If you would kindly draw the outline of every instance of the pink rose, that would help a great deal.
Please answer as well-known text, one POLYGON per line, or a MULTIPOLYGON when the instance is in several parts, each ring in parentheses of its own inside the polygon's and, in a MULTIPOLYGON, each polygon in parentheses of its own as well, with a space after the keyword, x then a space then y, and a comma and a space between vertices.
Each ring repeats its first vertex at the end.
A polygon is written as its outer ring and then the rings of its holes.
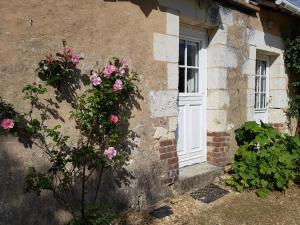
POLYGON ((113 65, 107 65, 104 70, 104 72, 103 70, 104 76, 105 78, 109 78, 111 75, 113 73, 117 71, 117 68, 113 65))
POLYGON ((114 85, 113 86, 113 90, 114 92, 118 92, 122 90, 123 88, 123 82, 122 81, 118 79, 119 80, 116 80, 114 85))
POLYGON ((110 118, 110 122, 114 124, 116 124, 119 120, 118 116, 116 115, 111 115, 110 118))
POLYGON ((119 69, 120 74, 123 76, 125 75, 126 71, 128 68, 128 64, 127 60, 122 59, 121 64, 122 64, 120 68, 119 69))
POLYGON ((8 129, 12 129, 14 126, 14 121, 11 119, 6 118, 8 119, 3 119, 1 122, 1 127, 6 130, 8 129))
POLYGON ((91 76, 90 75, 90 80, 93 85, 94 86, 98 86, 102 83, 101 79, 96 72, 93 72, 91 76))
POLYGON ((79 64, 80 60, 81 57, 77 54, 72 54, 72 58, 71 59, 72 63, 76 65, 79 64))
POLYGON ((54 62, 56 60, 54 58, 50 57, 48 57, 47 60, 48 64, 50 64, 54 62))
POLYGON ((104 155, 110 160, 113 160, 111 159, 117 155, 117 152, 114 147, 110 147, 104 151, 104 155))

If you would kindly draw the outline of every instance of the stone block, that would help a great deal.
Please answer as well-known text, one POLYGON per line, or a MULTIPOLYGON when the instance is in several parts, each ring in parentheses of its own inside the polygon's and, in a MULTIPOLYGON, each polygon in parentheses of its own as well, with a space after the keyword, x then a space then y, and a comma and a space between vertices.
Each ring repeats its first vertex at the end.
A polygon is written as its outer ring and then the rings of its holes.
POLYGON ((162 117, 177 116, 178 112, 177 102, 178 96, 178 91, 168 90, 166 91, 151 91, 150 94, 150 104, 151 116, 154 118, 158 117, 162 117))
POLYGON ((172 35, 179 36, 179 16, 178 11, 169 9, 167 9, 166 16, 166 33, 170 35, 172 35))
POLYGON ((174 63, 168 63, 167 65, 167 69, 168 85, 168 89, 173 89, 177 90, 178 88, 178 77, 179 79, 178 70, 178 64, 174 63))
POLYGON ((270 96, 269 107, 274 108, 286 108, 288 105, 288 100, 287 91, 285 90, 270 90, 270 96))
POLYGON ((222 132, 226 131, 227 127, 227 110, 207 110, 207 130, 210 131, 218 132, 222 132))
POLYGON ((243 65, 243 74, 250 75, 255 75, 256 61, 257 60, 249 59, 248 60, 247 59, 243 65))
POLYGON ((208 75, 207 82, 207 89, 226 89, 227 87, 227 69, 223 68, 218 68, 212 67, 214 68, 208 68, 207 71, 208 75))
POLYGON ((228 29, 227 25, 224 24, 223 26, 218 28, 216 31, 211 37, 209 44, 210 46, 216 44, 221 44, 226 45, 227 43, 227 39, 228 29))
POLYGON ((284 78, 287 77, 285 68, 284 64, 272 64, 270 67, 270 74, 271 78, 278 77, 284 78))
POLYGON ((162 127, 156 127, 155 134, 154 132, 154 137, 152 138, 156 139, 159 139, 168 133, 168 130, 162 127))
POLYGON ((254 121, 255 120, 254 117, 254 107, 250 107, 248 108, 247 109, 247 121, 254 121))
POLYGON ((219 45, 214 45, 208 48, 207 55, 208 53, 208 67, 216 67, 233 68, 237 68, 237 58, 236 49, 228 47, 224 45, 221 45, 217 44, 219 45))
POLYGON ((253 89, 248 89, 247 92, 247 107, 253 107, 254 109, 255 99, 255 90, 253 89))
POLYGON ((287 90, 288 88, 287 84, 288 86, 287 78, 283 77, 285 78, 277 77, 271 77, 270 80, 270 90, 287 90))
POLYGON ((286 114, 283 109, 269 109, 268 114, 268 118, 269 116, 268 121, 270 123, 285 123, 287 122, 287 118, 286 114))
POLYGON ((155 60, 167 62, 172 62, 176 63, 178 62, 179 48, 179 38, 174 36, 167 35, 158 33, 154 33, 153 42, 153 55, 155 60))
POLYGON ((223 109, 228 107, 229 105, 229 96, 227 91, 225 90, 208 90, 207 99, 207 109, 223 109))
POLYGON ((248 89, 255 89, 255 75, 247 75, 248 81, 247 83, 248 89))
POLYGON ((256 60, 256 46, 254 45, 249 45, 249 57, 247 58, 254 60, 256 60))
POLYGON ((170 117, 169 120, 169 131, 172 132, 177 130, 178 122, 178 118, 176 117, 170 117))

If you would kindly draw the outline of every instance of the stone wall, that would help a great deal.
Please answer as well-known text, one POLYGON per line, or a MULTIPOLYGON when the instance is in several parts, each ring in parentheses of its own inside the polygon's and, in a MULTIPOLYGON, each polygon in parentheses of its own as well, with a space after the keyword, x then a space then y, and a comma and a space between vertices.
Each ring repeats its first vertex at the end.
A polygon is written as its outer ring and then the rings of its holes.
MULTIPOLYGON (((103 65, 112 56, 129 59, 129 65, 139 73, 141 95, 132 111, 130 127, 136 135, 132 140, 136 145, 130 156, 130 162, 126 169, 134 175, 129 186, 112 187, 112 197, 119 209, 128 207, 142 209, 164 197, 168 191, 167 187, 178 180, 179 170, 176 146, 176 137, 178 106, 178 64, 179 30, 182 25, 206 30, 208 36, 207 85, 207 161, 216 165, 223 165, 231 161, 236 148, 234 130, 240 126, 247 120, 253 120, 255 63, 257 51, 270 55, 272 62, 271 68, 269 121, 279 128, 286 128, 287 119, 284 113, 288 101, 287 90, 287 76, 284 70, 283 57, 283 45, 280 35, 280 27, 288 24, 292 26, 297 23, 292 18, 270 11, 249 14, 211 1, 185 0, 110 1, 102 0, 73 0, 49 1, 33 0, 0 2, 0 48, 2 49, 0 69, 0 94, 5 100, 14 104, 17 111, 29 110, 20 91, 26 83, 40 82, 34 71, 39 60, 45 56, 60 49, 62 39, 66 39, 71 47, 85 59, 80 65, 81 72, 86 73, 103 65)), ((32 165, 44 169, 46 164, 45 156, 35 147, 25 146, 14 137, 6 136, 0 138, 0 224, 28 225, 37 224, 59 224, 69 217, 61 207, 57 205, 49 193, 45 193, 39 198, 33 195, 23 193, 23 178, 27 167, 32 165)), ((74 137, 74 121, 68 119, 72 108, 66 101, 62 101, 57 111, 64 120, 62 131, 74 137)), ((48 125, 57 125, 52 118, 48 125)))
MULTIPOLYGON (((161 41, 161 36, 155 34, 166 34, 166 13, 158 7, 156 1, 134 1, 77 0, 47 1, 36 0, 22 1, 0 1, 0 45, 1 51, 0 62, 0 95, 8 102, 12 103, 18 112, 29 110, 29 105, 24 100, 21 92, 23 85, 34 82, 41 83, 35 72, 37 63, 47 55, 54 53, 62 48, 61 40, 66 39, 70 47, 84 58, 79 67, 83 74, 88 74, 91 69, 97 69, 103 66, 113 56, 128 59, 130 67, 139 73, 139 87, 141 94, 132 110, 130 122, 130 127, 136 135, 132 141, 138 146, 131 151, 130 162, 126 169, 133 176, 128 187, 122 184, 120 189, 117 185, 110 186, 112 193, 107 195, 114 201, 117 208, 131 207, 140 209, 156 201, 164 196, 164 188, 161 184, 161 177, 164 170, 158 150, 154 148, 154 135, 156 126, 150 106, 153 102, 150 96, 151 91, 165 90, 169 86, 175 94, 173 80, 167 81, 167 68, 173 68, 167 62, 154 60, 153 40, 161 41)), ((69 218, 62 207, 56 204, 51 195, 47 192, 38 197, 33 194, 25 194, 23 189, 24 185, 23 180, 28 167, 33 166, 43 169, 47 169, 47 161, 44 154, 35 146, 24 146, 17 138, 9 136, 2 136, 0 140, 0 224, 12 225, 59 224, 69 218)), ((66 100, 59 102, 55 99, 50 87, 49 96, 60 106, 56 110, 61 120, 55 121, 52 117, 47 125, 51 127, 58 123, 62 124, 62 132, 75 138, 74 121, 69 120, 69 112, 73 109, 66 100)), ((173 62, 177 60, 177 56, 169 55, 167 59, 173 62)), ((176 162, 168 164, 175 168, 176 162)), ((161 98, 159 94, 153 95, 161 98)), ((36 111, 37 116, 41 113, 36 111)))

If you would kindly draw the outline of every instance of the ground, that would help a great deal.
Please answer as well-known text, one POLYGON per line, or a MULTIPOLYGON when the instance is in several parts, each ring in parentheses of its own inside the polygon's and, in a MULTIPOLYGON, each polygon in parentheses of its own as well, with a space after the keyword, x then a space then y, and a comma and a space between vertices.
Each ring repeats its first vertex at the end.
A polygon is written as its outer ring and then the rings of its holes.
POLYGON ((276 192, 271 193, 266 199, 262 199, 256 196, 254 192, 247 192, 239 193, 232 191, 230 193, 218 200, 209 204, 202 203, 194 199, 187 194, 159 203, 162 205, 170 205, 173 211, 173 215, 160 219, 153 218, 148 212, 138 212, 126 214, 126 223, 120 223, 120 224, 143 225, 226 225, 300 225, 300 188, 296 186, 293 186, 284 193, 276 192))

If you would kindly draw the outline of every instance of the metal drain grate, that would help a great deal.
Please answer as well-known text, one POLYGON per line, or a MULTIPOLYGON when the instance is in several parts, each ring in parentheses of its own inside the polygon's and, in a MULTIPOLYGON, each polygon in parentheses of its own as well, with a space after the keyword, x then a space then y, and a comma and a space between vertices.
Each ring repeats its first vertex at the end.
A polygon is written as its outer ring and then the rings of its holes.
POLYGON ((169 206, 165 205, 165 206, 158 208, 155 209, 150 212, 150 216, 151 215, 156 218, 160 218, 159 219, 163 218, 167 216, 169 216, 173 214, 172 208, 169 206))
POLYGON ((210 203, 224 196, 229 193, 228 191, 221 188, 216 185, 212 184, 211 184, 201 189, 200 189, 192 193, 191 192, 191 197, 193 197, 195 199, 205 203, 210 203))

